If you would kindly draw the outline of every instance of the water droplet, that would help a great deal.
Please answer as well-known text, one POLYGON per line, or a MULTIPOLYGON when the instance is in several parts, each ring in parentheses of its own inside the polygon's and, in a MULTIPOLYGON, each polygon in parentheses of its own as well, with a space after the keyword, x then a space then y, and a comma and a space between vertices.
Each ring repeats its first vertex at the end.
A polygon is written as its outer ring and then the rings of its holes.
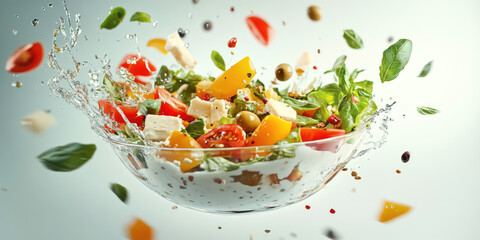
POLYGON ((18 81, 14 82, 12 82, 11 86, 14 87, 18 88, 22 87, 22 83, 18 81))
POLYGON ((188 32, 188 30, 184 30, 183 28, 178 28, 177 33, 178 31, 179 36, 182 38, 186 37, 185 36, 188 32))
POLYGON ((133 40, 136 36, 136 34, 128 34, 124 37, 129 40, 133 40))
POLYGON ((114 6, 112 6, 111 5, 110 10, 113 10, 114 8, 114 6))
POLYGON ((42 7, 42 10, 45 11, 45 7, 42 7))
POLYGON ((190 13, 188 15, 189 19, 192 19, 193 15, 194 14, 190 13))
POLYGON ((17 35, 17 30, 13 29, 15 30, 12 31, 14 35, 17 35))
POLYGON ((212 28, 212 23, 210 21, 206 21, 204 24, 204 28, 206 31, 210 31, 212 28))
POLYGON ((18 18, 19 18, 19 14, 16 14, 15 17, 18 18))
POLYGON ((155 27, 158 25, 158 21, 154 21, 152 24, 154 28, 155 27))
POLYGON ((188 49, 190 45, 189 43, 185 43, 185 47, 188 49))
POLYGON ((49 2, 48 7, 53 7, 53 5, 54 4, 50 3, 49 2))
POLYGON ((17 78, 18 76, 18 74, 12 74, 13 77, 17 78))
POLYGON ((32 20, 32 25, 35 26, 39 23, 39 19, 36 19, 36 18, 32 20))

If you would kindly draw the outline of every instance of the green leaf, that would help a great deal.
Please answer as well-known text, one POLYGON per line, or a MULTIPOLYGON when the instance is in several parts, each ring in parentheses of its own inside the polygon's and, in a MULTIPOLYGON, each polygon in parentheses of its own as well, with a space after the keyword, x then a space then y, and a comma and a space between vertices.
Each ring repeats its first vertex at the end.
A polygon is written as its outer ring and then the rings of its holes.
POLYGON ((154 100, 152 99, 146 99, 144 102, 139 105, 139 108, 138 115, 142 115, 146 116, 149 114, 158 115, 159 111, 161 107, 161 100, 159 99, 154 100))
POLYGON ((313 103, 317 105, 337 105, 343 95, 343 94, 339 86, 335 83, 331 83, 324 86, 315 91, 310 92, 307 96, 308 101, 313 103))
POLYGON ((362 69, 360 70, 356 69, 350 73, 350 77, 351 81, 355 80, 357 78, 358 74, 359 74, 364 71, 366 70, 362 69))
POLYGON ((125 17, 126 13, 125 9, 121 7, 117 7, 115 8, 114 8, 101 24, 101 29, 105 28, 106 29, 111 29, 115 28, 118 24, 120 24, 124 17, 125 17))
POLYGON ((235 118, 223 117, 222 117, 217 124, 217 126, 219 126, 227 124, 234 124, 235 122, 235 118))
POLYGON ((419 77, 423 77, 427 76, 431 69, 433 62, 434 61, 431 61, 427 63, 423 68, 421 72, 418 76, 419 77))
POLYGON ((417 112, 423 115, 431 115, 439 113, 439 110, 429 107, 421 106, 422 107, 417 107, 417 112))
POLYGON ((296 118, 295 122, 299 123, 297 124, 301 126, 315 125, 319 123, 317 120, 312 118, 299 115, 297 115, 296 118))
POLYGON ((349 30, 344 30, 344 34, 343 36, 349 46, 354 49, 359 49, 363 47, 363 41, 358 34, 355 33, 354 30, 348 29, 349 30))
POLYGON ((347 94, 349 91, 351 84, 352 86, 353 81, 348 81, 346 80, 350 80, 348 76, 348 72, 345 64, 338 68, 337 68, 335 72, 338 79, 338 85, 341 90, 344 94, 347 94))
POLYGON ((123 186, 117 183, 112 183, 110 186, 111 191, 123 202, 124 202, 125 204, 128 199, 128 193, 127 189, 123 186))
POLYGON ((239 164, 232 162, 223 157, 211 157, 211 155, 207 153, 208 154, 205 154, 204 158, 201 164, 200 163, 200 168, 210 172, 215 171, 221 171, 226 172, 235 170, 239 168, 240 166, 239 164))
POLYGON ((319 108, 319 105, 312 103, 304 101, 299 100, 292 98, 287 97, 280 100, 293 108, 297 110, 313 110, 319 108))
POLYGON ((195 97, 194 93, 196 93, 196 85, 192 84, 188 84, 188 86, 181 91, 178 95, 178 98, 184 103, 188 106, 190 106, 191 99, 195 97))
POLYGON ((325 105, 321 105, 320 107, 315 113, 313 117, 313 118, 318 120, 322 122, 327 122, 327 121, 331 114, 330 110, 329 112, 325 105))
MULTIPOLYGON (((293 147, 286 147, 276 148, 273 153, 266 157, 266 159, 267 161, 271 161, 276 160, 282 158, 294 158, 295 156, 295 151, 296 147, 292 146, 293 147)), ((292 139, 284 139, 279 141, 274 145, 282 145, 289 144, 293 142, 292 139)), ((301 137, 300 136, 298 132, 297 135, 297 139, 301 137)))
POLYGON ((280 90, 277 88, 273 88, 273 89, 280 97, 284 98, 289 96, 289 93, 288 88, 282 89, 284 90, 280 90))
POLYGON ((342 121, 342 128, 348 132, 352 131, 353 128, 355 123, 356 117, 358 114, 358 109, 356 105, 352 102, 351 97, 350 95, 345 95, 340 102, 338 112, 339 110, 339 116, 342 121))
POLYGON ((146 22, 150 23, 151 21, 151 16, 149 14, 142 12, 135 12, 130 19, 130 21, 146 22))
POLYGON ((116 84, 111 80, 107 74, 105 74, 104 77, 103 82, 105 90, 109 93, 110 97, 111 98, 115 100, 123 102, 124 100, 123 96, 120 90, 120 86, 116 84))
POLYGON ((412 42, 407 39, 401 39, 386 49, 383 53, 382 63, 380 67, 380 78, 383 83, 387 81, 391 81, 395 79, 404 68, 409 61, 412 50, 412 42))
POLYGON ((287 135, 286 141, 287 139, 289 143, 303 142, 302 141, 300 134, 300 128, 297 127, 297 128, 292 129, 288 136, 287 135))
POLYGON ((324 73, 324 74, 332 72, 335 72, 337 68, 342 67, 344 65, 347 58, 347 56, 343 55, 341 55, 341 56, 337 58, 333 66, 332 65, 332 69, 325 72, 324 73))
POLYGON ((257 107, 256 103, 247 101, 246 102, 242 96, 238 96, 233 102, 233 106, 230 108, 229 113, 230 116, 236 116, 236 114, 242 111, 249 111, 256 114, 257 112, 257 107))
POLYGON ((205 80, 211 80, 207 77, 204 77, 200 75, 196 74, 192 71, 185 71, 181 69, 177 71, 170 70, 167 66, 163 65, 160 69, 156 77, 155 84, 157 86, 161 86, 171 93, 178 91, 184 84, 188 85, 178 94, 178 98, 187 105, 189 106, 193 95, 196 91, 196 86, 200 81, 205 80))
POLYGON ((264 85, 261 81, 257 79, 250 82, 246 87, 250 89, 254 95, 261 99, 264 99, 265 97, 262 91, 265 90, 265 86, 264 85), (263 90, 261 91, 257 90, 259 89, 263 90))
POLYGON ((139 145, 144 145, 144 143, 141 139, 136 133, 132 132, 129 126, 127 124, 125 127, 125 131, 117 130, 116 133, 118 134, 122 134, 126 140, 132 143, 139 145))
POLYGON ((186 129, 186 131, 192 138, 196 139, 206 133, 205 124, 203 119, 198 119, 190 123, 186 129))
POLYGON ((372 93, 373 89, 373 82, 368 80, 364 80, 364 81, 355 82, 355 85, 357 89, 360 88, 362 88, 366 90, 371 93, 372 93))
POLYGON ((217 51, 213 50, 212 50, 211 54, 211 58, 217 68, 218 68, 223 71, 225 71, 225 64, 224 60, 220 54, 217 51))
POLYGON ((369 99, 373 98, 372 97, 371 93, 365 89, 361 88, 357 88, 359 89, 356 89, 356 93, 358 94, 358 97, 363 97, 369 99))
POLYGON ((58 146, 50 149, 44 152, 37 157, 42 163, 46 167, 51 170, 56 171, 63 171, 63 172, 75 170, 80 167, 88 161, 93 155, 97 147, 93 144, 86 145, 78 143, 71 143, 63 146, 58 146))

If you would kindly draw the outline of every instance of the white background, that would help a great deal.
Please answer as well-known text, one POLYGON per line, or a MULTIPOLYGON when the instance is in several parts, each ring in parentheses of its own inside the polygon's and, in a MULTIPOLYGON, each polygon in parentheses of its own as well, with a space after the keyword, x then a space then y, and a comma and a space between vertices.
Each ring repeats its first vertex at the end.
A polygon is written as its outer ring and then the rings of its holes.
MULTIPOLYGON (((141 51, 158 66, 174 64, 172 56, 165 56, 144 46, 153 37, 165 37, 180 26, 190 30, 185 41, 191 45, 189 49, 198 62, 197 72, 219 74, 210 60, 210 53, 213 48, 221 53, 229 66, 248 54, 259 71, 256 76, 267 82, 273 78, 273 69, 281 62, 294 64, 302 51, 310 51, 319 70, 308 73, 316 76, 330 67, 338 55, 347 54, 347 66, 368 69, 359 77, 375 81, 374 91, 378 98, 397 101, 391 116, 394 120, 390 125, 388 142, 384 147, 353 161, 347 166, 362 175, 361 181, 354 180, 347 172, 342 172, 324 189, 312 197, 297 204, 270 212, 239 215, 222 215, 199 212, 180 207, 173 211, 174 205, 146 188, 129 173, 106 144, 90 130, 86 117, 50 94, 48 88, 40 83, 55 75, 44 62, 39 70, 16 77, 2 71, 0 81, 1 130, 0 135, 0 239, 124 239, 126 225, 138 216, 154 228, 156 239, 326 239, 324 232, 331 228, 342 239, 477 239, 480 234, 479 156, 480 138, 479 78, 480 54, 480 2, 474 0, 452 1, 392 1, 380 0, 358 1, 216 1, 200 0, 197 5, 188 0, 175 1, 69 1, 68 6, 72 14, 81 13, 83 31, 89 40, 80 39, 77 56, 93 62, 94 54, 110 56, 114 68, 124 54, 136 51, 135 42, 124 38, 127 33, 137 33, 141 51), (98 149, 94 157, 77 171, 66 173, 52 172, 43 167, 35 157, 48 148, 70 142, 95 143, 98 149), (388 36, 412 39, 413 51, 407 67, 396 80, 381 85, 378 74, 382 51, 388 47, 388 36), (33 135, 20 125, 20 119, 29 112, 49 108, 59 123, 44 135, 33 135), (248 31, 244 19, 251 11, 265 18, 277 32, 269 48, 261 46, 248 31), (411 213, 387 224, 378 223, 377 218, 384 199, 411 205, 411 213), (112 31, 100 30, 99 25, 112 6, 122 6, 128 11, 125 21, 112 31), (360 50, 350 49, 342 38, 343 30, 352 28, 360 35, 366 45, 360 50), (108 189, 111 182, 119 182, 129 190, 130 200, 126 206, 108 189), (149 12, 158 25, 132 23, 127 20, 135 10, 149 12), (324 14, 320 23, 308 20, 305 9, 312 4, 320 5, 324 14), (425 116, 416 113, 416 107, 424 105, 440 109, 439 115, 425 116), (432 70, 426 78, 416 78, 424 64, 434 59, 432 70), (233 35, 239 40, 233 57, 226 43, 233 35), (407 149, 412 155, 409 163, 401 163, 400 156, 407 149), (206 19, 213 22, 213 31, 205 32, 201 26, 206 19), (21 81, 24 86, 18 89, 10 86, 13 81, 21 81), (335 214, 328 213, 331 208, 336 210, 335 214)), ((61 2, 52 0, 53 8, 47 6, 50 1, 21 0, 3 3, 0 11, 1 33, 0 57, 4 62, 15 48, 29 42, 40 41, 50 49, 53 30, 59 17, 64 15, 61 2), (35 17, 40 20, 36 28, 30 23, 35 17)))

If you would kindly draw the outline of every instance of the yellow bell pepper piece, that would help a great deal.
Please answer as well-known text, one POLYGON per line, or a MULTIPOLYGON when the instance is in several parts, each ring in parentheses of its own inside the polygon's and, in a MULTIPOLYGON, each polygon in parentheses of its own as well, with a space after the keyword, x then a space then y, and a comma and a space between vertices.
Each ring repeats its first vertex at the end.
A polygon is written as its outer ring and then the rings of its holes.
POLYGON ((411 207, 406 205, 396 203, 388 201, 385 201, 384 204, 383 208, 379 217, 379 221, 383 223, 386 222, 390 221, 400 216, 405 214, 410 211, 411 207))
POLYGON ((238 62, 229 69, 222 74, 213 82, 212 86, 212 90, 215 98, 219 99, 230 100, 230 98, 236 94, 237 90, 243 88, 252 80, 256 73, 256 71, 249 57, 248 56, 238 62))
MULTIPOLYGON (((203 158, 203 154, 199 152, 185 151, 167 151, 160 152, 160 156, 171 162, 178 161, 180 164, 180 168, 182 172, 186 172, 193 168, 197 166, 202 162, 203 158)), ((177 131, 173 131, 167 138, 165 142, 167 143, 166 147, 173 148, 202 148, 198 142, 194 139, 185 133, 177 131)))
POLYGON ((147 47, 153 47, 157 49, 162 53, 165 55, 169 54, 167 53, 169 52, 165 49, 166 41, 167 40, 163 39, 155 38, 157 39, 152 39, 147 43, 147 47))
POLYGON ((273 88, 270 88, 264 92, 265 97, 270 100, 271 99, 276 100, 280 100, 281 98, 275 91, 273 88))
POLYGON ((252 135, 248 138, 247 142, 247 146, 264 146, 273 145, 277 142, 283 139, 287 138, 291 130, 292 123, 279 118, 279 117, 272 115, 268 115, 262 120, 260 124, 255 130, 252 135))

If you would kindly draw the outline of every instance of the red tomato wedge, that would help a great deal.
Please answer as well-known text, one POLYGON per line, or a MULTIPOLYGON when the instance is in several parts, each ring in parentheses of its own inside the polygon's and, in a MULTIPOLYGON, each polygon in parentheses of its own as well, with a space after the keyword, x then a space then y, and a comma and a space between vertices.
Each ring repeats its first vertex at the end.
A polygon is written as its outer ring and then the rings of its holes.
POLYGON ((26 73, 32 71, 38 67, 41 63, 43 59, 43 55, 44 53, 42 44, 39 42, 35 42, 33 43, 27 44, 20 47, 13 52, 7 60, 5 70, 11 73, 26 73))
POLYGON ((240 126, 233 124, 227 124, 216 127, 207 133, 201 136, 196 141, 204 148, 221 147, 220 143, 225 147, 241 147, 245 146, 246 141, 245 134, 240 126))
MULTIPOLYGON (((106 99, 98 101, 99 108, 114 121, 121 124, 126 122, 121 115, 117 109, 113 106, 112 101, 114 100, 106 99)), ((116 102, 116 104, 123 112, 126 117, 130 122, 130 123, 134 123, 138 125, 141 125, 143 121, 144 116, 143 115, 137 116, 138 114, 138 107, 136 106, 131 106, 124 104, 120 102, 116 102)))
POLYGON ((272 39, 274 35, 274 31, 272 27, 263 19, 257 16, 250 16, 246 18, 246 20, 247 26, 258 41, 265 46, 268 46, 272 39))
POLYGON ((135 82, 145 85, 146 83, 143 79, 152 75, 153 74, 151 73, 156 71, 156 67, 149 60, 144 57, 140 57, 139 58, 137 54, 127 54, 122 60, 119 65, 118 68, 120 69, 121 67, 125 68, 128 72, 135 76, 135 82))
POLYGON ((176 116, 180 117, 183 120, 190 122, 194 120, 195 119, 191 116, 187 115, 188 107, 188 106, 178 99, 171 95, 171 93, 164 89, 158 86, 155 92, 155 99, 161 99, 161 105, 159 113, 159 115, 176 116))
POLYGON ((303 142, 313 141, 323 139, 344 135, 346 133, 345 130, 341 129, 325 129, 305 128, 300 128, 300 134, 303 142))
POLYGON ((315 109, 311 110, 308 110, 304 111, 302 115, 308 117, 313 118, 314 115, 317 110, 315 109))

